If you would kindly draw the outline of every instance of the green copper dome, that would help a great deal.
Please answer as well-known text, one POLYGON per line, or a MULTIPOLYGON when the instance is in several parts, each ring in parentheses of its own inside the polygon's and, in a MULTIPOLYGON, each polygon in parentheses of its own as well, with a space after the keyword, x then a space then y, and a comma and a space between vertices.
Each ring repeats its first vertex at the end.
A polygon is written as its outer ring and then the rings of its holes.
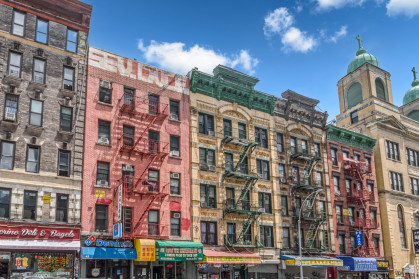
POLYGON ((369 63, 377 67, 379 67, 379 62, 375 56, 371 54, 368 54, 361 44, 362 40, 359 35, 355 38, 358 40, 359 48, 356 54, 356 57, 352 60, 347 69, 347 74, 348 74, 354 71, 361 66, 366 63, 369 63))
POLYGON ((419 99, 419 80, 416 79, 416 71, 414 67, 412 70, 412 71, 414 74, 414 80, 412 83, 412 88, 407 91, 403 99, 403 105, 405 105, 417 99, 419 99))

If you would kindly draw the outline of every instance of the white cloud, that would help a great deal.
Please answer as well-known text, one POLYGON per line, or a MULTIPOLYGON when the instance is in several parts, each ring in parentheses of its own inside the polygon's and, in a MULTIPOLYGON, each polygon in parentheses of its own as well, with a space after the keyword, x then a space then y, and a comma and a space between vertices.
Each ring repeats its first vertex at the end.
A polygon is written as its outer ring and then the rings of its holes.
POLYGON ((321 10, 338 9, 348 5, 354 6, 358 5, 362 5, 365 1, 366 0, 316 0, 317 2, 317 10, 321 10))
POLYGON ((387 10, 387 15, 391 16, 404 15, 408 17, 412 17, 416 15, 419 15, 419 1, 417 0, 390 0, 387 4, 386 6, 387 10))
POLYGON ((342 37, 346 36, 347 34, 347 27, 348 26, 344 25, 343 26, 330 37, 326 39, 326 41, 335 43, 342 37))
POLYGON ((307 51, 311 50, 317 45, 317 41, 311 36, 308 36, 306 32, 302 32, 302 31, 295 27, 291 27, 284 33, 281 40, 283 44, 285 50, 289 50, 293 51, 306 53, 307 51))
POLYGON ((281 7, 268 14, 265 18, 264 33, 267 37, 274 34, 278 34, 288 29, 294 23, 294 19, 292 15, 289 13, 287 8, 283 7, 281 7))
POLYGON ((258 59, 251 57, 247 50, 240 50, 238 55, 231 55, 229 56, 198 45, 197 44, 189 48, 185 47, 185 43, 179 42, 170 43, 168 42, 157 42, 152 40, 148 46, 145 46, 142 40, 139 40, 138 45, 138 49, 143 52, 145 60, 149 63, 156 63, 161 67, 170 71, 185 74, 194 67, 198 67, 202 72, 211 73, 216 66, 220 64, 231 67, 237 67, 245 71, 249 74, 253 74, 258 63, 258 59))

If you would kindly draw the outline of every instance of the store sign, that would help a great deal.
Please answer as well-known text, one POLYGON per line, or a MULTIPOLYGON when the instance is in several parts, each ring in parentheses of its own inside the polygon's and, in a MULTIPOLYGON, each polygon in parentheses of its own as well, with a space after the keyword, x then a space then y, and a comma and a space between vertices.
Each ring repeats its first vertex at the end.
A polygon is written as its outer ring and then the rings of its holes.
POLYGON ((0 238, 13 239, 43 239, 63 241, 74 240, 80 240, 80 229, 72 228, 55 228, 36 226, 25 226, 9 227, 5 225, 0 225, 0 238))
POLYGON ((46 196, 42 196, 43 202, 45 204, 50 204, 51 200, 51 196, 50 196, 44 195, 46 196))
POLYGON ((414 246, 415 254, 419 254, 419 229, 417 229, 412 231, 414 246))
POLYGON ((230 263, 239 264, 243 263, 244 264, 260 264, 261 262, 261 258, 259 257, 228 257, 204 256, 204 260, 203 261, 209 264, 216 263, 221 263, 221 262, 226 264, 230 263))
POLYGON ((164 247, 160 247, 157 251, 156 259, 162 261, 202 261, 203 259, 203 249, 201 248, 176 248, 164 247))
POLYGON ((122 238, 122 223, 117 223, 119 224, 114 224, 113 227, 113 239, 118 239, 122 238))
POLYGON ((155 261, 156 259, 156 255, 155 242, 154 240, 146 239, 134 239, 134 243, 137 254, 137 258, 136 261, 155 261))
POLYGON ((383 260, 377 260, 377 270, 379 271, 388 272, 389 270, 389 261, 383 260))
POLYGON ((130 241, 111 241, 100 239, 95 238, 97 237, 91 236, 89 238, 85 240, 85 244, 88 246, 102 247, 109 248, 133 248, 134 246, 132 242, 130 241))
POLYGON ((105 191, 103 190, 95 190, 95 196, 98 198, 104 198, 105 196, 105 191))
POLYGON ((343 209, 343 215, 345 216, 349 216, 349 209, 343 209))
POLYGON ((121 222, 122 218, 122 195, 123 187, 121 183, 118 187, 118 200, 117 217, 117 221, 120 222, 121 222))
MULTIPOLYGON (((343 261, 339 260, 303 260, 301 261, 303 266, 343 266, 343 261)), ((300 266, 300 261, 292 260, 285 260, 285 264, 288 266, 300 266)))
POLYGON ((355 242, 356 246, 363 246, 364 244, 363 238, 363 234, 362 230, 356 230, 355 233, 355 242))

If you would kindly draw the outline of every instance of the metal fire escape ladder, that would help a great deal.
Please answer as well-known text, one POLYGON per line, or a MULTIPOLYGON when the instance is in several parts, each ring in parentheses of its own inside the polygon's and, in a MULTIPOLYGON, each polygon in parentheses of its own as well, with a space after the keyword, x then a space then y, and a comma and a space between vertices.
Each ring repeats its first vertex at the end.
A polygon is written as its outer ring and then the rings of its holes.
POLYGON ((297 160, 301 160, 305 162, 303 180, 299 181, 293 185, 292 190, 293 192, 299 188, 311 190, 315 190, 319 188, 314 181, 314 179, 311 179, 313 170, 318 161, 322 160, 321 159, 320 157, 314 154, 312 154, 307 150, 303 151, 298 149, 295 147, 295 152, 292 153, 290 157, 290 163, 297 160))

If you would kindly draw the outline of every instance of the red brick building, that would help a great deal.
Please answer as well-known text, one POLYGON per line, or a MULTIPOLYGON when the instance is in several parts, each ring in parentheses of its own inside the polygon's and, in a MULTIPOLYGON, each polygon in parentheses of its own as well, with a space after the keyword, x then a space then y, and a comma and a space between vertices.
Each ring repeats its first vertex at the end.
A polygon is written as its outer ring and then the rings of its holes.
POLYGON ((370 273, 380 272, 377 268, 377 260, 384 257, 382 234, 380 223, 380 216, 377 187, 375 173, 373 149, 375 145, 375 139, 338 127, 330 125, 327 128, 329 171, 335 245, 335 250, 338 256, 343 256, 344 268, 338 270, 339 278, 354 277, 363 278, 370 273))
MULTIPOLYGON (((97 239, 105 241, 111 240, 109 246, 118 247, 112 239, 113 225, 121 223, 123 247, 132 248, 134 239, 190 240, 190 204, 189 93, 187 77, 175 74, 126 58, 90 47, 86 105, 86 111, 83 203, 82 214, 82 246, 101 246, 97 239), (93 244, 86 239, 92 235, 93 244)), ((126 275, 142 273, 142 268, 149 270, 149 266, 138 267, 130 260, 132 249, 127 249, 127 257, 119 255, 111 259, 123 259, 123 261, 82 261, 82 277, 89 277, 90 273, 100 265, 100 276, 126 275)), ((82 248, 82 258, 93 258, 84 254, 82 248)))

